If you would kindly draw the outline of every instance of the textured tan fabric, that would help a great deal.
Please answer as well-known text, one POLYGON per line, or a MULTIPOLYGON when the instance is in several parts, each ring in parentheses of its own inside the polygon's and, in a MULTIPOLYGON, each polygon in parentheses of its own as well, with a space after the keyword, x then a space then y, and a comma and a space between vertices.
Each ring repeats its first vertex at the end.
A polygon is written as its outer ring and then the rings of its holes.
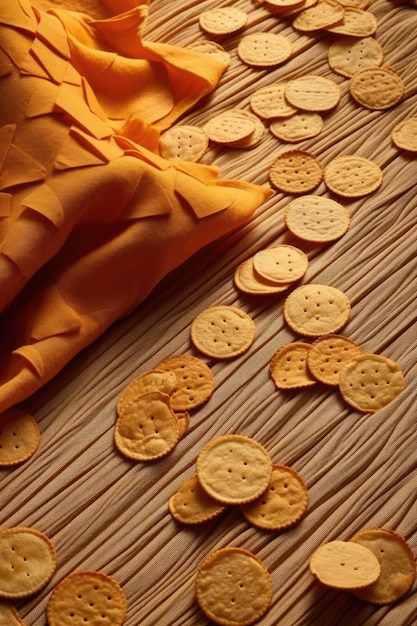
MULTIPOLYGON (((384 181, 379 190, 370 196, 345 202, 351 216, 350 230, 339 240, 323 246, 296 242, 284 225, 284 209, 292 197, 279 193, 258 209, 249 225, 197 254, 164 280, 138 309, 110 329, 24 405, 34 413, 41 429, 41 444, 35 455, 19 468, 0 470, 0 527, 33 526, 48 535, 56 545, 59 568, 46 589, 17 607, 27 626, 46 626, 46 605, 52 589, 66 574, 85 569, 99 569, 114 577, 124 589, 128 603, 126 626, 209 626, 194 600, 194 577, 199 564, 209 551, 233 544, 257 553, 271 572, 274 592, 271 608, 259 623, 265 626, 413 626, 417 621, 417 585, 395 605, 377 608, 344 594, 319 587, 307 568, 311 551, 328 540, 346 539, 365 528, 388 527, 403 535, 417 555, 416 298, 417 159, 396 149, 389 135, 396 122, 417 113, 417 11, 408 4, 376 0, 369 9, 378 19, 377 38, 384 50, 386 65, 395 69, 404 81, 406 98, 391 110, 375 112, 359 107, 348 94, 348 80, 331 72, 326 55, 333 35, 304 36, 251 0, 241 0, 230 4, 250 13, 246 32, 269 30, 286 34, 294 43, 294 57, 278 68, 258 71, 243 65, 235 54, 240 34, 221 41, 231 55, 231 64, 213 95, 183 118, 185 123, 203 125, 213 114, 235 107, 248 108, 249 99, 256 87, 309 73, 319 73, 337 81, 343 91, 340 105, 326 117, 322 134, 299 145, 326 163, 340 154, 356 153, 373 160, 383 169, 384 181), (395 401, 372 416, 349 409, 334 389, 319 386, 285 393, 276 389, 268 371, 270 359, 279 346, 297 338, 284 323, 282 313, 285 294, 272 297, 249 297, 236 291, 232 277, 237 264, 260 249, 279 242, 300 245, 311 261, 303 281, 328 284, 347 292, 352 305, 351 319, 343 331, 366 351, 380 353, 400 363, 407 387, 395 401), (197 313, 214 303, 242 307, 255 321, 258 335, 248 353, 227 362, 205 359, 214 372, 216 388, 208 403, 192 413, 188 432, 169 456, 152 464, 134 463, 116 452, 113 442, 116 402, 124 386, 139 373, 150 369, 171 354, 184 352, 198 356, 190 341, 190 326, 197 313), (303 476, 309 491, 309 507, 302 522, 279 534, 253 529, 235 510, 201 527, 186 528, 175 522, 168 511, 168 498, 195 470, 195 458, 202 446, 215 436, 233 432, 254 437, 270 452, 273 462, 290 465, 303 476)), ((152 0, 146 34, 153 40, 182 46, 204 37, 197 23, 201 11, 221 3, 193 0, 152 0)), ((222 177, 268 185, 268 173, 273 157, 288 147, 270 134, 253 150, 237 151, 220 147, 212 147, 201 162, 219 167, 222 177)), ((37 0, 36 6, 81 10, 101 18, 115 11, 116 1, 37 0)), ((313 193, 328 195, 324 183, 313 193)), ((126 0, 119 5, 127 10, 134 4, 126 0)))

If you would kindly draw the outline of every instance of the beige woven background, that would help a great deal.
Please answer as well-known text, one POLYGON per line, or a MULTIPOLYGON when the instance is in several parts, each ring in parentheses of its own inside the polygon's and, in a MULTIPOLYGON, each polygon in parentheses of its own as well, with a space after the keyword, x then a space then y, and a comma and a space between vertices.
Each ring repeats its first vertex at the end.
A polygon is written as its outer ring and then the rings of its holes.
MULTIPOLYGON (((348 81, 332 72, 326 59, 331 36, 304 36, 251 1, 153 0, 145 35, 148 39, 182 45, 204 37, 197 23, 201 11, 216 6, 235 6, 249 12, 248 32, 267 30, 286 34, 294 44, 294 58, 273 70, 255 70, 243 65, 236 56, 238 34, 221 42, 231 55, 231 64, 215 93, 185 118, 186 123, 201 124, 215 113, 235 106, 247 109, 250 95, 259 86, 312 72, 335 79, 343 91, 339 107, 326 117, 322 135, 296 145, 312 152, 325 164, 336 155, 355 152, 373 160, 384 170, 384 185, 371 196, 346 203, 352 218, 350 231, 338 241, 326 246, 300 244, 290 237, 283 220, 284 208, 291 198, 280 193, 258 210, 250 225, 199 254, 163 281, 136 313, 115 326, 67 367, 55 380, 27 403, 39 422, 42 437, 39 450, 31 460, 17 469, 0 471, 0 526, 25 525, 41 529, 56 543, 59 560, 58 569, 47 589, 17 607, 28 626, 46 626, 45 608, 52 587, 68 573, 83 569, 99 569, 113 576, 125 589, 129 607, 126 626, 203 626, 210 624, 195 604, 193 589, 195 571, 206 554, 219 547, 237 545, 253 551, 264 560, 272 575, 274 591, 271 609, 260 623, 264 626, 411 626, 417 623, 417 587, 397 604, 379 608, 364 604, 347 594, 318 587, 307 568, 312 549, 331 539, 345 539, 363 528, 389 527, 404 535, 417 555, 416 314, 416 203, 417 160, 396 150, 389 135, 395 123, 417 113, 417 9, 387 0, 376 0, 369 9, 378 19, 377 39, 385 51, 385 64, 394 68, 406 83, 406 99, 390 111, 372 112, 355 105, 348 92, 348 81), (234 288, 232 277, 236 265, 258 249, 280 242, 295 243, 309 255, 310 265, 303 282, 321 282, 346 291, 352 303, 352 316, 344 332, 367 351, 381 353, 400 363, 407 387, 397 400, 374 415, 363 415, 347 407, 336 392, 321 387, 290 393, 277 392, 268 374, 269 360, 279 346, 296 338, 282 321, 283 298, 246 297, 234 288), (238 305, 253 317, 257 327, 256 342, 246 354, 227 363, 206 360, 215 374, 216 390, 208 404, 193 413, 188 434, 167 458, 149 465, 127 461, 115 451, 112 438, 117 397, 128 381, 172 353, 196 354, 189 339, 190 324, 198 312, 212 304, 238 305), (166 509, 169 496, 194 472, 194 461, 202 445, 216 435, 236 432, 254 437, 267 448, 275 462, 291 465, 306 479, 310 498, 307 516, 297 525, 283 533, 266 533, 250 527, 236 511, 204 526, 189 529, 176 524, 166 509)), ((250 152, 212 148, 202 161, 219 166, 221 175, 268 185, 268 171, 273 157, 289 147, 270 135, 250 152)), ((36 5, 73 8, 101 18, 106 11, 94 0, 37 0, 36 5)), ((324 185, 314 193, 327 195, 324 185)))

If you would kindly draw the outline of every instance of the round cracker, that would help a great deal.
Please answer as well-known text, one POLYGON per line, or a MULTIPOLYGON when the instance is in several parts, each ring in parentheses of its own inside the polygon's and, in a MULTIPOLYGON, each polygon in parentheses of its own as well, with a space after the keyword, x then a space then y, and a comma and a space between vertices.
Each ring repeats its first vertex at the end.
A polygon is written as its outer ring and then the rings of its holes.
POLYGON ((370 353, 362 353, 342 367, 340 374, 339 387, 343 399, 352 407, 362 412, 373 413, 384 407, 396 398, 404 388, 404 376, 398 363, 384 356, 370 353))
POLYGON ((269 128, 272 134, 280 140, 295 143, 319 135, 323 128, 323 119, 319 113, 303 111, 305 112, 299 112, 285 119, 275 119, 271 121, 269 128))
POLYGON ((382 47, 378 41, 373 37, 366 37, 352 40, 351 36, 338 39, 329 47, 328 54, 328 61, 330 66, 333 71, 343 76, 350 78, 357 72, 362 69, 369 67, 377 67, 381 66, 384 58, 384 52, 382 47))
POLYGON ((397 601, 407 593, 413 584, 416 573, 416 562, 412 551, 406 540, 399 534, 391 530, 381 528, 359 531, 350 541, 354 542, 369 549, 376 557, 380 563, 381 573, 377 580, 368 587, 357 590, 352 590, 353 594, 366 602, 377 605, 382 605, 397 601))
POLYGON ((254 131, 247 136, 239 140, 227 143, 228 148, 246 149, 250 149, 258 145, 264 137, 266 130, 262 121, 254 114, 252 112, 240 109, 232 109, 234 115, 244 117, 242 118, 247 118, 254 123, 254 131))
POLYGON ((225 626, 246 626, 260 619, 268 610, 272 597, 272 582, 269 572, 261 560, 249 551, 235 547, 227 547, 216 551, 210 554, 203 560, 198 569, 195 580, 195 591, 196 599, 201 609, 206 616, 215 623, 225 626))
POLYGON ((254 340, 256 332, 256 327, 251 317, 245 312, 237 307, 225 305, 216 305, 208 308, 199 313, 191 324, 191 339, 194 346, 201 352, 207 356, 219 359, 229 359, 240 355, 250 348, 254 340))
POLYGON ((250 97, 250 106, 253 112, 260 117, 267 120, 272 119, 277 117, 282 118, 286 118, 295 114, 297 109, 289 104, 286 100, 284 95, 285 89, 285 83, 276 83, 257 88, 250 97))
POLYGON ((294 525, 304 516, 308 505, 308 493, 306 485, 302 477, 293 468, 274 463, 270 484, 266 492, 254 502, 241 506, 241 511, 248 522, 257 527, 266 530, 277 531, 294 525))
POLYGON ((10 599, 26 598, 36 593, 46 586, 55 572, 57 564, 57 556, 53 542, 43 533, 35 529, 26 527, 12 527, 0 530, 0 597, 10 599))
POLYGON ((310 559, 310 569, 320 582, 330 587, 341 589, 356 589, 367 586, 373 583, 378 579, 381 569, 379 561, 376 557, 368 548, 352 542, 335 540, 322 545, 313 552, 310 559))
POLYGON ((339 3, 332 0, 322 0, 311 7, 305 9, 298 13, 292 23, 293 27, 297 30, 304 32, 312 32, 330 27, 342 22, 345 12, 344 7, 339 3))
POLYGON ((35 453, 39 446, 40 440, 40 431, 37 423, 33 416, 18 407, 11 407, 0 415, 0 466, 11 466, 19 464, 29 459, 35 453))
POLYGON ((308 387, 316 384, 317 380, 310 372, 307 366, 307 359, 310 348, 310 344, 299 341, 286 344, 280 347, 275 353, 271 359, 269 369, 271 377, 278 389, 292 389, 308 387))
POLYGON ((178 521, 184 524, 194 525, 205 522, 217 517, 225 511, 226 507, 210 496, 202 487, 197 476, 191 476, 170 498, 168 504, 169 510, 172 516, 178 521))
POLYGON ((237 52, 240 59, 247 65, 258 67, 268 67, 278 65, 289 59, 291 56, 293 49, 292 43, 290 39, 284 35, 270 32, 255 32, 242 37, 238 45, 237 52))
POLYGON ((210 140, 218 143, 229 144, 247 139, 256 131, 256 125, 254 119, 248 116, 242 115, 234 109, 217 114, 205 124, 204 129, 210 140))
POLYGON ((272 247, 266 248, 257 252, 253 258, 254 270, 264 278, 281 283, 290 283, 298 280, 306 273, 308 266, 308 257, 303 251, 294 246, 286 244, 282 244, 272 247))
POLYGON ((336 240, 346 233, 349 228, 350 222, 350 215, 346 208, 334 200, 321 196, 305 195, 291 201, 287 206, 285 212, 285 222, 288 229, 296 236, 306 241, 318 243, 325 243, 336 240))
POLYGON ((120 626, 124 623, 127 611, 127 600, 124 592, 118 583, 109 576, 101 572, 88 570, 73 573, 66 577, 54 588, 47 605, 47 617, 49 626, 66 626, 70 623, 79 624, 100 624, 100 626, 120 626))
POLYGON ((285 89, 285 97, 292 106, 304 111, 315 112, 326 112, 336 107, 340 100, 341 96, 341 90, 337 83, 330 79, 323 76, 312 74, 308 74, 287 82, 285 89))
POLYGON ((272 462, 268 453, 260 443, 246 436, 229 434, 217 437, 209 442, 203 447, 198 455, 196 463, 197 476, 203 489, 214 499, 224 504, 237 505, 252 501, 259 497, 268 487, 271 478, 272 468, 272 462))
POLYGON ((351 95, 356 102, 366 108, 373 110, 384 110, 392 107, 402 100, 405 89, 404 84, 401 78, 393 69, 386 67, 368 67, 360 70, 355 73, 350 80, 349 87, 351 95))
POLYGON ((349 6, 344 7, 345 12, 342 24, 340 24, 328 27, 325 30, 335 34, 353 37, 367 37, 375 34, 377 27, 377 20, 374 14, 370 12, 357 7, 349 6))
POLYGON ((176 415, 172 410, 169 396, 158 391, 150 391, 135 398, 131 403, 117 418, 114 431, 114 441, 117 449, 126 457, 137 461, 151 461, 161 458, 170 452, 178 442, 180 437, 180 429, 176 415))
POLYGON ((318 159, 307 151, 299 150, 291 150, 283 153, 274 159, 271 165, 269 173, 269 178, 271 183, 277 190, 288 193, 296 194, 307 193, 317 188, 322 179, 323 171, 318 159))
POLYGON ((379 188, 383 180, 383 173, 379 166, 371 160, 357 155, 340 155, 329 162, 324 169, 324 181, 329 190, 341 196, 349 198, 355 198, 365 196, 373 192, 379 188))
POLYGON ((166 159, 175 161, 182 160, 197 162, 204 155, 207 150, 209 142, 208 136, 204 129, 196 126, 188 125, 178 125, 169 129, 162 134, 159 141, 159 151, 161 156, 166 159))
POLYGON ((293 283, 276 283, 275 281, 269 280, 259 275, 255 270, 252 256, 238 265, 234 273, 234 284, 242 292, 253 295, 271 295, 281 293, 289 288, 293 283))
POLYGON ((207 364, 199 358, 192 355, 184 354, 175 354, 166 358, 157 365, 157 369, 174 373, 176 380, 176 389, 170 397, 171 408, 175 411, 186 411, 195 409, 206 403, 213 394, 215 384, 213 373, 207 364))
POLYGON ((322 335, 339 331, 347 322, 349 318, 351 307, 348 296, 340 290, 332 286, 319 284, 307 284, 299 287, 287 296, 284 305, 284 319, 292 330, 307 337, 318 337, 322 335))
POLYGON ((340 372, 343 366, 362 353, 362 349, 350 338, 342 335, 334 334, 329 334, 315 340, 311 345, 307 357, 307 365, 309 370, 314 377, 321 382, 328 385, 338 386, 340 378, 340 372))
POLYGON ((417 152, 417 117, 410 117, 410 118, 403 120, 395 125, 391 132, 392 141, 397 148, 411 152, 417 152))
POLYGON ((119 397, 117 405, 117 414, 119 415, 126 411, 135 399, 137 397, 150 391, 159 391, 171 397, 177 386, 177 381, 175 373, 161 369, 154 369, 142 373, 130 382, 123 390, 119 397))
POLYGON ((199 21, 200 27, 206 32, 213 35, 227 35, 238 32, 240 30, 245 26, 248 20, 248 16, 247 13, 234 7, 222 7, 218 8, 213 8, 203 12, 200 14, 199 21))

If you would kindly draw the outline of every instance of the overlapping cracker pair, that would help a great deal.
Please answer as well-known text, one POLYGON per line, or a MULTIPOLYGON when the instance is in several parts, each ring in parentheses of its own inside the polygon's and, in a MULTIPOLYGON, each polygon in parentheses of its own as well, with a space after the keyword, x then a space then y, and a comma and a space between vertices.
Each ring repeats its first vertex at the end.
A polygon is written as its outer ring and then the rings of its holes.
MULTIPOLYGON (((0 623, 9 626, 25 626, 12 602, 35 595, 51 581, 57 566, 57 555, 54 543, 43 533, 31 527, 12 527, 0 530, 0 623)), ((80 571, 68 575, 55 586, 49 598, 47 606, 47 619, 49 626, 61 626, 68 623, 68 618, 75 623, 99 623, 103 626, 121 626, 124 622, 127 610, 127 602, 124 592, 118 583, 109 576, 100 571, 80 571)))

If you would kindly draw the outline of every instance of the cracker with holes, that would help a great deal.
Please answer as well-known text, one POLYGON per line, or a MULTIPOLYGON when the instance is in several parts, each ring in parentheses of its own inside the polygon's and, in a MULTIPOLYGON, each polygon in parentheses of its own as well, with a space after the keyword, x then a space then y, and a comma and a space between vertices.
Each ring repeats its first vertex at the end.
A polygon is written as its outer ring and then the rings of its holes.
POLYGON ((341 368, 362 353, 362 349, 350 338, 342 335, 334 334, 330 334, 317 338, 310 346, 307 358, 307 366, 312 375, 319 381, 327 385, 336 386, 339 384, 341 368))
POLYGON ((391 132, 392 141, 397 148, 413 153, 417 153, 417 117, 411 117, 397 123, 394 127, 391 132))
POLYGON ((405 383, 402 371, 398 363, 384 356, 370 353, 362 353, 348 363, 340 370, 339 389, 344 400, 352 407, 362 412, 373 413, 383 408, 397 397, 404 388, 405 383))
POLYGON ((298 78, 288 81, 285 88, 285 97, 290 105, 304 111, 317 112, 327 112, 336 107, 340 100, 341 96, 341 92, 340 88, 336 82, 323 76, 312 74, 308 74, 298 78))
POLYGON ((374 14, 368 11, 356 7, 344 6, 345 12, 342 24, 340 24, 325 28, 325 30, 335 34, 353 37, 366 37, 374 35, 377 29, 377 20, 374 14))
POLYGON ((239 356, 248 350, 254 341, 256 333, 256 326, 251 317, 244 311, 234 306, 222 305, 216 305, 208 308, 199 313, 194 319, 191 325, 191 339, 194 346, 201 352, 207 356, 219 359, 227 359, 239 356))
POLYGON ((0 624, 3 626, 26 626, 19 614, 16 608, 12 604, 0 600, 0 624))
POLYGON ((315 5, 299 12, 292 22, 293 27, 297 30, 303 32, 312 32, 330 27, 342 22, 345 14, 345 8, 338 2, 331 0, 322 0, 315 5))
POLYGON ((284 94, 285 90, 285 83, 274 83, 259 88, 254 91, 250 98, 250 106, 253 112, 260 117, 266 120, 272 119, 277 117, 282 118, 286 118, 293 115, 298 111, 286 101, 284 94))
POLYGON ((120 626, 124 623, 127 611, 127 602, 125 594, 122 588, 113 578, 99 571, 81 571, 70 574, 55 587, 49 599, 47 606, 47 617, 49 626, 65 626, 69 624, 100 624, 100 626, 120 626))
POLYGON ((19 407, 13 407, 0 414, 0 466, 13 466, 21 463, 27 460, 35 453, 39 446, 40 440, 40 429, 34 417, 19 407))
POLYGON ((303 112, 299 111, 290 117, 283 119, 275 119, 271 121, 269 128, 272 134, 279 139, 290 143, 294 143, 317 136, 321 133, 324 124, 323 119, 319 113, 311 112, 303 112))
POLYGON ((173 449, 180 439, 180 429, 177 417, 171 407, 169 396, 159 391, 150 391, 135 398, 123 412, 117 418, 114 431, 114 439, 115 445, 119 452, 130 459, 138 461, 152 461, 163 457, 173 449))
POLYGON ((209 34, 214 35, 229 35, 237 32, 244 28, 248 20, 248 16, 247 13, 234 7, 222 7, 207 10, 201 13, 199 20, 200 27, 209 34))
POLYGON ((242 115, 233 109, 216 115, 205 124, 204 129, 210 140, 217 143, 230 144, 240 141, 248 140, 256 130, 256 124, 254 119, 248 116, 242 115))
POLYGON ((284 219, 287 227, 292 234, 303 240, 316 243, 325 243, 336 240, 346 233, 350 225, 350 215, 347 209, 335 200, 321 196, 305 195, 291 201, 286 207, 284 219))
POLYGON ((370 194, 377 190, 381 185, 383 180, 383 174, 381 169, 376 163, 371 160, 361 156, 353 154, 354 155, 341 155, 331 160, 324 168, 324 181, 329 190, 340 196, 350 198, 356 198, 365 196, 370 194))
POLYGON ((201 563, 198 568, 195 580, 195 593, 197 602, 203 612, 212 622, 225 626, 243 626, 252 624, 258 620, 268 611, 272 598, 272 582, 271 577, 265 565, 259 558, 249 551, 236 547, 226 547, 209 554, 201 563))
POLYGON ((176 161, 181 160, 196 162, 200 160, 207 150, 209 141, 207 134, 204 129, 196 126, 188 125, 177 125, 167 130, 161 135, 159 143, 159 151, 162 157, 168 160, 172 160, 176 161))
POLYGON ((330 66, 333 71, 343 76, 350 78, 357 72, 362 69, 369 67, 377 67, 381 66, 384 58, 384 53, 381 44, 373 37, 366 37, 353 39, 350 37, 342 37, 333 42, 329 48, 328 53, 328 61, 330 66))
POLYGON ((219 516, 226 510, 226 506, 211 497, 202 487, 196 475, 186 481, 170 498, 168 503, 168 507, 171 514, 176 520, 182 523, 191 525, 203 523, 219 516))
POLYGON ((310 348, 310 344, 299 341, 283 345, 277 350, 271 359, 269 367, 269 371, 272 379, 278 389, 294 389, 308 387, 316 384, 317 380, 310 372, 307 366, 307 359, 310 348))
POLYGON ((289 327, 295 332, 308 337, 318 337, 324 334, 335 333, 345 326, 349 319, 351 307, 348 296, 340 290, 332 286, 320 284, 305 284, 297 288, 287 296, 284 305, 284 318, 289 327))
POLYGON ((135 399, 137 397, 150 391, 159 391, 170 396, 173 394, 177 386, 177 380, 174 372, 161 369, 153 369, 142 373, 131 381, 123 390, 119 397, 117 405, 117 413, 119 415, 126 411, 135 399))
POLYGON ((174 374, 176 379, 176 388, 170 397, 170 402, 171 408, 175 411, 188 411, 199 407, 207 402, 212 395, 214 390, 214 377, 212 371, 206 363, 197 357, 186 354, 175 354, 163 359, 157 366, 157 370, 162 370, 174 374))
POLYGON ((299 522, 306 512, 308 504, 308 491, 302 476, 292 468, 284 465, 274 464, 270 484, 266 492, 252 503, 241 506, 241 511, 248 522, 257 527, 265 530, 278 531, 290 527, 299 522))
POLYGON ((256 295, 272 295, 281 293, 290 288, 293 283, 292 282, 284 283, 277 283, 276 281, 265 278, 256 272, 252 256, 238 265, 235 270, 233 278, 235 286, 241 291, 247 294, 256 295))
POLYGON ((260 118, 250 111, 248 111, 241 109, 232 109, 233 114, 238 117, 249 119, 254 125, 254 130, 250 134, 243 138, 232 142, 227 142, 227 146, 230 148, 241 149, 251 149, 257 146, 265 136, 266 129, 260 118))
POLYGON ((272 12, 280 15, 285 14, 289 11, 302 10, 305 6, 305 2, 302 0, 268 0, 265 3, 267 9, 272 12))
POLYGON ((291 150, 283 153, 274 159, 270 167, 269 176, 270 181, 273 187, 280 191, 293 194, 301 194, 308 193, 316 189, 322 180, 323 172, 321 164, 316 157, 307 151, 299 150, 291 150))
POLYGON ((272 471, 272 462, 269 454, 261 444, 253 439, 242 435, 229 434, 218 437, 209 441, 199 452, 196 463, 196 470, 199 481, 205 491, 213 498, 223 504, 236 505, 243 504, 254 500, 266 491, 270 482, 272 471))
POLYGON ((366 108, 372 110, 383 110, 391 108, 402 100, 404 95, 405 90, 404 83, 400 76, 392 68, 386 67, 368 67, 358 70, 351 78, 349 84, 350 93, 352 97, 357 103, 366 108))
POLYGON ((57 556, 53 542, 43 533, 35 529, 27 527, 13 527, 0 530, 0 598, 15 599, 25 598, 34 594, 43 589, 51 579, 55 572, 57 564, 57 556))
POLYGON ((377 580, 380 574, 381 568, 378 560, 371 550, 353 542, 334 540, 322 545, 313 552, 310 559, 310 570, 323 585, 338 589, 357 589, 369 586, 377 580))
POLYGON ((390 529, 379 528, 363 530, 357 533, 350 541, 369 549, 379 561, 381 570, 380 574, 377 580, 366 588, 351 591, 355 596, 366 602, 377 605, 383 605, 397 601, 409 591, 414 581, 416 574, 416 562, 412 551, 405 538, 390 529))
POLYGON ((291 56, 293 48, 291 40, 284 35, 270 32, 255 32, 242 37, 238 45, 237 52, 240 59, 247 65, 257 67, 270 67, 278 65, 288 60, 291 56))
POLYGON ((275 246, 266 248, 259 251, 253 256, 253 262, 256 272, 265 278, 280 283, 289 283, 294 282, 303 277, 307 270, 308 266, 308 257, 302 250, 294 246, 286 244, 280 244, 275 246))

